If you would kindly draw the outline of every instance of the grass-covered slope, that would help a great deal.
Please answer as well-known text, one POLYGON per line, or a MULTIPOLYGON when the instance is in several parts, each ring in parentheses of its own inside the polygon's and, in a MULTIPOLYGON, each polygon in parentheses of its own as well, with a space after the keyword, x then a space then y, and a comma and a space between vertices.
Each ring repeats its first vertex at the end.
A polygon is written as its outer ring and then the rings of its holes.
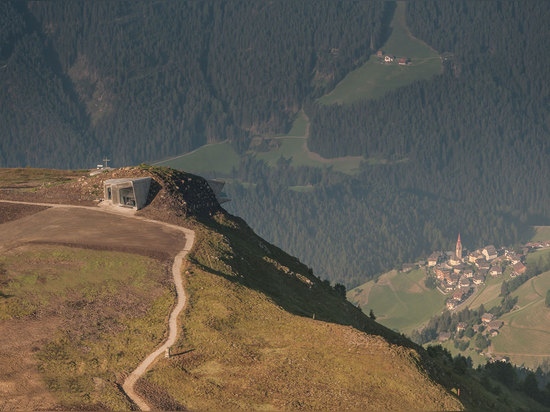
POLYGON ((0 400, 0 409, 10 410, 65 409, 128 409, 131 405, 118 387, 124 373, 128 373, 164 339, 165 318, 175 298, 164 263, 153 259, 126 253, 74 248, 52 245, 23 245, 0 253, 0 348, 0 381, 5 383, 0 400))
MULTIPOLYGON (((241 409, 407 410, 512 409, 519 404, 507 404, 507 392, 498 396, 483 389, 476 371, 456 367, 452 360, 431 355, 405 338, 370 319, 343 297, 341 290, 318 278, 297 259, 261 239, 241 220, 219 210, 212 216, 205 214, 187 215, 176 210, 180 201, 192 202, 205 197, 182 189, 190 176, 167 169, 143 167, 119 171, 124 174, 143 173, 154 177, 160 186, 157 197, 164 196, 164 201, 154 198, 141 214, 193 228, 197 236, 184 275, 188 299, 187 308, 180 318, 181 334, 170 358, 161 358, 138 383, 137 388, 153 408, 202 410, 241 409)), ((25 346, 26 369, 34 374, 32 382, 42 392, 34 392, 27 382, 20 393, 38 393, 48 401, 47 408, 81 409, 104 408, 121 410, 132 407, 118 385, 149 351, 163 339, 173 295, 163 264, 148 258, 111 251, 84 250, 53 245, 30 244, 1 254, 0 301, 4 316, 0 327, 11 332, 0 337, 4 349, 9 342, 12 354, 25 346)), ((79 181, 66 184, 88 186, 97 180, 82 176, 79 181)), ((49 210, 35 212, 43 217, 41 224, 48 225, 49 210)), ((54 185, 59 202, 63 190, 54 185)), ((3 367, 10 361, 9 356, 1 360, 3 367)))
POLYGON ((383 96, 389 91, 412 83, 419 80, 429 79, 435 75, 442 73, 442 66, 440 56, 424 42, 414 37, 407 28, 405 18, 406 2, 398 0, 390 27, 390 36, 381 49, 384 55, 394 56, 395 60, 389 64, 385 63, 374 55, 362 66, 351 72, 329 93, 319 99, 320 104, 351 103, 361 99, 375 98, 383 96), (405 66, 399 65, 396 58, 403 57, 410 59, 410 64, 405 66))
POLYGON ((195 226, 197 237, 186 279, 190 300, 186 313, 181 317, 184 334, 180 340, 174 358, 162 359, 138 386, 157 405, 180 405, 192 409, 370 409, 395 410, 424 409, 433 410, 469 408, 482 409, 512 409, 522 405, 532 408, 522 396, 513 405, 500 401, 510 396, 504 388, 500 396, 487 392, 481 385, 481 376, 472 370, 457 372, 452 361, 431 357, 422 349, 403 337, 369 319, 328 285, 311 274, 305 265, 255 235, 242 220, 219 214, 216 219, 195 226), (452 394, 461 391, 460 400, 452 394))
POLYGON ((427 289, 424 283, 425 273, 421 268, 408 273, 402 273, 394 270, 382 275, 376 280, 372 280, 349 291, 347 295, 349 301, 361 307, 366 314, 372 309, 376 315, 379 322, 388 327, 405 333, 409 333, 436 314, 440 313, 443 308, 446 297, 435 289, 427 289))
POLYGON ((212 409, 425 409, 434 410, 462 408, 460 402, 443 387, 433 382, 424 368, 422 357, 410 342, 367 318, 326 283, 313 276, 303 264, 258 237, 240 220, 221 215, 217 219, 197 228, 198 235, 186 281, 191 300, 182 319, 184 334, 173 358, 161 361, 137 387, 161 401, 169 397, 172 403, 199 410, 212 409))
POLYGON ((509 356, 512 362, 519 365, 524 364, 529 367, 535 369, 546 359, 550 359, 550 309, 545 304, 546 295, 550 287, 550 272, 546 272, 529 280, 511 294, 514 297, 518 296, 517 309, 505 315, 501 318, 504 322, 501 333, 492 339, 492 350, 496 354, 509 356))

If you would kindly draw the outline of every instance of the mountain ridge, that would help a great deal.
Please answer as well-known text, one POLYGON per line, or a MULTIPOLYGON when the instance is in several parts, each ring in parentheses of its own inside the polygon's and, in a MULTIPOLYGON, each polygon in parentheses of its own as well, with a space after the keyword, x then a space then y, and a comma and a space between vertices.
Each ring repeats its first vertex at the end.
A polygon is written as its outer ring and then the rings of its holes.
MULTIPOLYGON (((189 292, 189 305, 179 320, 184 332, 174 347, 174 357, 159 360, 150 373, 138 381, 137 389, 153 407, 162 409, 199 408, 259 408, 263 406, 282 409, 333 409, 339 405, 351 408, 455 410, 465 407, 506 408, 499 398, 476 385, 478 378, 473 370, 461 377, 452 366, 400 335, 376 323, 344 299, 337 289, 315 276, 307 266, 257 236, 243 220, 232 216, 220 209, 212 214, 184 215, 178 208, 177 200, 158 202, 153 201, 137 214, 190 227, 196 232, 196 244, 191 252, 185 271, 186 288, 189 292), (458 399, 451 390, 461 388, 462 397, 458 399)), ((109 363, 102 360, 109 352, 107 342, 118 342, 121 331, 115 328, 102 336, 91 334, 96 343, 103 342, 106 354, 93 350, 90 356, 83 348, 92 344, 86 334, 70 340, 55 335, 37 347, 41 375, 46 376, 50 392, 64 407, 85 408, 91 405, 108 409, 126 409, 130 406, 115 388, 132 363, 124 348, 109 363), (109 365, 122 367, 114 374, 100 371, 109 365), (61 379, 61 370, 71 381, 61 379)), ((117 172, 105 172, 100 178, 86 177, 83 171, 76 174, 76 180, 45 186, 38 182, 25 197, 60 202, 64 193, 80 185, 88 195, 75 202, 90 202, 102 181, 117 172)), ((155 198, 167 193, 162 184, 164 178, 170 187, 182 187, 184 182, 176 177, 187 176, 165 169, 143 166, 123 169, 118 173, 155 176, 161 188, 155 198)), ((3 296, 13 295, 14 270, 20 251, 14 249, 9 260, 4 259, 3 296)), ((1 197, 16 197, 13 191, 30 190, 27 184, 22 189, 0 190, 1 197)), ((27 322, 27 315, 21 313, 7 322, 27 322)), ((75 334, 67 322, 58 329, 65 334, 75 334)), ((47 246, 51 251, 71 256, 54 245, 47 246)), ((51 275, 43 275, 45 284, 50 285, 51 275)), ((39 211, 25 219, 33 219, 46 211, 39 211)))

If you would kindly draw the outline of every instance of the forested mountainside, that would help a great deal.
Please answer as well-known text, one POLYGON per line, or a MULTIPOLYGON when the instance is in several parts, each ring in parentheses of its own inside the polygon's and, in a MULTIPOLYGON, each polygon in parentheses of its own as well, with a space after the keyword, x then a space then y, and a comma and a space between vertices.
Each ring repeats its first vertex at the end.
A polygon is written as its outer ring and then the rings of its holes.
MULTIPOLYGON (((444 58, 444 71, 442 75, 395 90, 382 98, 345 105, 311 104, 305 108, 311 119, 308 147, 326 157, 360 155, 376 160, 364 164, 360 173, 353 177, 330 173, 295 171, 285 173, 283 161, 279 172, 268 171, 274 176, 288 176, 288 185, 314 185, 307 194, 284 190, 280 179, 272 177, 267 184, 235 190, 234 201, 230 208, 243 216, 264 236, 290 250, 334 280, 353 285, 401 262, 427 256, 431 250, 449 250, 461 231, 465 246, 472 249, 491 243, 506 245, 515 243, 527 232, 527 224, 547 224, 550 218, 550 187, 544 183, 550 181, 550 76, 549 9, 541 2, 429 2, 407 2, 407 23, 412 32, 435 48, 444 58), (267 211, 274 219, 264 219, 267 211)), ((248 173, 253 183, 254 173, 248 173)))
POLYGON ((118 166, 184 153, 206 143, 229 139, 243 159, 231 173, 211 175, 231 178, 226 187, 233 199, 226 209, 245 218, 263 237, 299 256, 322 277, 354 286, 404 261, 424 257, 432 250, 449 249, 461 231, 465 247, 473 248, 489 244, 514 244, 527 232, 529 223, 544 224, 550 220, 550 179, 548 18, 550 13, 541 2, 408 1, 405 18, 410 31, 441 54, 444 74, 390 91, 384 97, 343 105, 321 105, 315 99, 330 91, 351 70, 360 66, 372 52, 384 46, 395 4, 391 2, 258 2, 3 2, 0 6, 0 99, 1 105, 0 166, 54 166, 62 168, 92 166, 105 154, 118 166), (308 148, 324 156, 362 155, 368 159, 353 176, 329 169, 291 166, 287 158, 269 167, 245 153, 253 136, 276 134, 288 130, 292 118, 303 107, 309 119, 308 148))
POLYGON ((484 204, 485 198, 459 201, 453 196, 448 197, 398 185, 400 173, 407 174, 409 170, 406 165, 394 165, 366 167, 356 177, 308 167, 296 168, 281 166, 277 169, 267 167, 261 163, 250 161, 242 164, 233 181, 225 185, 232 202, 223 205, 229 211, 247 219, 258 233, 299 256, 322 277, 351 286, 356 286, 378 274, 401 263, 427 257, 432 250, 451 250, 460 231, 465 246, 472 249, 492 243, 506 245, 515 243, 518 239, 528 236, 528 215, 506 207, 495 208, 493 203, 484 204), (312 187, 307 191, 292 190, 296 187, 312 187))
POLYGON ((0 166, 31 166, 81 167, 94 164, 102 154, 110 156, 116 164, 130 164, 185 152, 209 142, 230 139, 236 148, 247 148, 250 134, 284 132, 305 99, 325 93, 350 70, 365 61, 369 54, 382 43, 391 7, 381 1, 268 2, 260 1, 161 2, 135 1, 107 2, 25 2, 9 1, 0 5, 0 79, 3 128, 0 137, 0 166))
POLYGON ((394 159, 408 159, 401 171, 388 173, 388 178, 403 188, 417 189, 462 201, 487 203, 496 208, 513 208, 550 217, 549 197, 550 188, 540 183, 550 178, 550 81, 550 51, 548 19, 550 11, 543 2, 456 2, 450 3, 428 2, 408 2, 408 21, 412 31, 442 52, 452 53, 447 62, 445 73, 434 80, 405 87, 376 101, 362 102, 348 106, 312 106, 312 125, 309 147, 328 157, 359 154, 394 159))

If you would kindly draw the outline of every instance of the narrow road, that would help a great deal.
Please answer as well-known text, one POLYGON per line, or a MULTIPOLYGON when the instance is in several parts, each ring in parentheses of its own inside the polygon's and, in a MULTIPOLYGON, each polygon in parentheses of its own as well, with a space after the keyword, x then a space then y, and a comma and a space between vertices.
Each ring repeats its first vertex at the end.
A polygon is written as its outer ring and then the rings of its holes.
POLYGON ((100 203, 100 207, 30 202, 4 200, 0 200, 1 203, 10 203, 46 206, 54 208, 66 208, 85 209, 120 215, 163 226, 167 228, 178 230, 184 234, 185 240, 184 248, 175 256, 172 268, 172 273, 177 295, 177 301, 169 317, 168 329, 169 329, 167 341, 146 357, 138 366, 135 370, 130 373, 123 383, 122 387, 127 396, 143 411, 148 411, 152 409, 149 406, 134 390, 134 385, 139 379, 155 361, 155 360, 176 342, 178 332, 177 325, 177 319, 184 307, 187 299, 183 285, 181 272, 184 259, 193 246, 195 234, 193 230, 187 229, 179 226, 137 216, 136 217, 134 209, 115 207, 100 203))

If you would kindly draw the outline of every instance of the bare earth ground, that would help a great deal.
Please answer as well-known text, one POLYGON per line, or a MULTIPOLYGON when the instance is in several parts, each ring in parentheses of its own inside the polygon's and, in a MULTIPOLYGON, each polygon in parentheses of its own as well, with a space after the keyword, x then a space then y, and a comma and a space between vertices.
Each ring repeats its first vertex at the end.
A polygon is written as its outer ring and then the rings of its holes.
MULTIPOLYGON (((140 221, 134 219, 94 210, 59 207, 55 207, 0 225, 0 250, 5 249, 29 242, 59 244, 105 250, 113 250, 139 254, 162 259, 169 259, 176 255, 183 247, 184 243, 181 231, 166 228, 158 224, 140 221)), ((0 202, 0 210, 5 206, 0 202)))
POLYGON ((46 209, 48 208, 44 206, 27 205, 17 204, 4 203, 0 209, 0 224, 19 219, 23 217, 28 216, 46 209))
POLYGON ((37 369, 36 363, 32 354, 49 341, 50 337, 60 325, 60 320, 56 318, 20 321, 18 320, 0 321, 0 380, 0 411, 9 410, 26 410, 53 409, 57 403, 55 399, 47 390, 37 369))
MULTIPOLYGON (((120 251, 140 254, 161 259, 171 259, 182 250, 186 243, 183 233, 179 230, 166 227, 151 222, 137 221, 136 219, 88 209, 61 207, 44 208, 21 205, 16 206, 0 202, 0 217, 19 210, 16 214, 23 217, 0 224, 0 253, 28 243, 49 243, 103 250, 120 251)), ((49 319, 0 321, 0 410, 40 410, 56 408, 56 401, 48 391, 40 376, 33 354, 46 343, 60 325, 60 320, 54 317, 49 319)))

